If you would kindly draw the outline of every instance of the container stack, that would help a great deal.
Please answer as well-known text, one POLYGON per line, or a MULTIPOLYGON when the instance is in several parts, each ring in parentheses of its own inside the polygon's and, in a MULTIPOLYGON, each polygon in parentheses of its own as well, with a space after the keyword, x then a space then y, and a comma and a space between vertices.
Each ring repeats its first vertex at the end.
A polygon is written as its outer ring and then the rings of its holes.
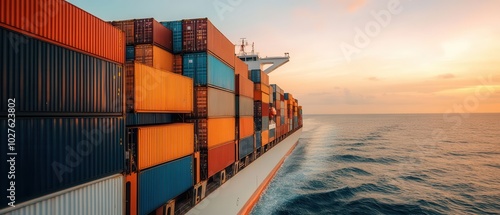
POLYGON ((0 139, 8 142, 0 155, 0 172, 7 174, 0 185, 1 190, 7 194, 0 199, 0 214, 61 214, 61 211, 78 211, 83 213, 104 214, 123 214, 123 169, 125 136, 124 103, 124 84, 123 67, 125 50, 123 33, 114 27, 65 1, 55 1, 45 4, 32 0, 0 1, 0 15, 1 78, 0 139))
POLYGON ((195 183, 206 180, 214 176, 222 183, 226 180, 226 169, 230 171, 236 159, 235 132, 236 121, 235 114, 235 85, 234 46, 207 18, 197 19, 182 20, 182 63, 183 75, 192 78, 194 82, 194 112, 188 116, 190 122, 195 122, 195 134, 196 140, 195 147, 196 153, 195 158, 199 158, 196 163, 195 170, 195 183))
POLYGON ((126 146, 127 160, 126 191, 130 195, 126 195, 127 209, 132 214, 147 214, 165 205, 178 196, 191 188, 193 184, 194 123, 177 122, 180 117, 193 112, 193 79, 173 73, 174 63, 172 32, 154 19, 150 18, 111 22, 126 33, 127 50, 134 50, 133 57, 130 52, 125 53, 128 57, 125 67, 126 84, 127 140, 126 146))
POLYGON ((283 135, 286 133, 283 125, 285 124, 284 113, 285 115, 284 106, 285 108, 284 99, 284 92, 279 86, 275 84, 271 84, 271 86, 273 90, 273 96, 274 100, 272 103, 272 107, 274 107, 276 111, 276 113, 273 117, 273 121, 275 122, 276 126, 274 133, 276 139, 281 140, 283 135))
POLYGON ((287 132, 289 132, 293 130, 293 119, 294 113, 295 99, 294 99, 292 94, 288 93, 286 93, 284 94, 284 98, 286 101, 286 107, 287 105, 286 112, 286 118, 285 120, 287 124, 287 132))
POLYGON ((180 21, 169 21, 161 22, 161 24, 172 31, 173 37, 173 47, 174 59, 173 72, 178 74, 182 74, 182 45, 183 45, 182 41, 183 37, 182 21, 178 20, 180 21))
POLYGON ((264 149, 260 149, 260 152, 264 152, 266 146, 269 142, 269 107, 270 95, 269 76, 261 70, 257 69, 258 70, 251 70, 250 77, 254 84, 254 114, 255 130, 257 138, 256 143, 256 148, 258 149, 262 147, 264 149))
POLYGON ((235 69, 236 77, 235 75, 236 91, 236 136, 238 147, 238 160, 246 166, 251 160, 251 156, 255 150, 255 141, 254 118, 254 83, 248 78, 249 76, 248 65, 242 61, 237 57, 235 57, 235 69))

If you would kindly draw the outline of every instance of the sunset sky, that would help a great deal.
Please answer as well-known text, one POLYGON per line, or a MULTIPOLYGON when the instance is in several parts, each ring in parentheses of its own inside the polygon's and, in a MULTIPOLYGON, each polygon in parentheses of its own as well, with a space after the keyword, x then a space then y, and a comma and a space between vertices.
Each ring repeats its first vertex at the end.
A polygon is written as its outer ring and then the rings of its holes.
POLYGON ((270 80, 294 95, 303 107, 305 114, 412 113, 500 112, 500 0, 439 0, 318 0, 312 1, 290 0, 269 1, 263 0, 186 0, 180 1, 156 0, 139 1, 135 0, 70 0, 70 2, 106 21, 154 17, 158 22, 191 18, 208 17, 234 44, 239 43, 239 38, 246 37, 250 43, 255 41, 255 48, 263 57, 281 55, 289 51, 291 58, 289 63, 270 74, 270 80))

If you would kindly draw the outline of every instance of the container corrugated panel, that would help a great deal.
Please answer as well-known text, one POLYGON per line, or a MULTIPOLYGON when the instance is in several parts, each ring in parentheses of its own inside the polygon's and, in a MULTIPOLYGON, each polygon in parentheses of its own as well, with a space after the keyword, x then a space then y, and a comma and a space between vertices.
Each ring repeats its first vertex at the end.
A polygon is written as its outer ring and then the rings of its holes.
POLYGON ((269 142, 269 130, 265 130, 267 131, 262 131, 262 146, 264 146, 268 144, 269 142))
MULTIPOLYGON (((0 89, 2 104, 9 98, 16 98, 16 114, 20 116, 25 115, 29 116, 38 115, 93 115, 97 113, 104 113, 108 115, 123 115, 123 95, 124 87, 122 71, 122 65, 103 60, 33 38, 22 39, 30 45, 13 46, 9 38, 20 36, 20 34, 0 27, 0 42, 2 49, 1 56, 2 83, 0 89)), ((8 105, 1 105, 0 112, 2 116, 7 116, 8 105)))
POLYGON ((239 155, 238 159, 241 159, 252 153, 254 150, 254 135, 252 135, 250 136, 239 140, 239 155))
POLYGON ((182 76, 182 70, 183 66, 182 68, 183 59, 182 55, 177 55, 179 54, 175 55, 174 54, 174 59, 173 72, 177 74, 181 74, 182 76))
MULTIPOLYGON (((2 0, 0 3, 0 26, 4 27, 27 34, 31 37, 36 37, 52 43, 93 55, 118 63, 124 63, 125 40, 124 33, 120 30, 75 6, 65 1, 56 1, 58 0, 40 2, 36 0, 2 0)), ((27 39, 28 37, 18 37, 18 39, 27 39)))
POLYGON ((174 58, 172 54, 154 45, 148 44, 144 44, 140 45, 135 45, 135 61, 157 69, 172 72, 174 63, 173 62, 174 58))
POLYGON ((254 134, 254 119, 251 115, 250 117, 241 117, 238 119, 239 123, 239 135, 240 139, 243 138, 250 136, 254 134))
POLYGON ((234 140, 232 141, 224 144, 213 148, 208 149, 208 177, 210 177, 224 169, 235 162, 235 144, 234 140))
POLYGON ((161 24, 152 18, 148 18, 144 19, 136 19, 134 24, 135 36, 135 44, 153 44, 158 46, 168 51, 172 51, 172 46, 173 42, 172 37, 172 31, 161 24))
POLYGON ((269 117, 265 116, 266 117, 254 117, 255 125, 255 129, 259 131, 264 131, 269 129, 269 117))
POLYGON ((253 98, 254 94, 254 83, 246 77, 240 74, 237 74, 235 77, 236 94, 239 95, 246 96, 252 98, 253 98))
POLYGON ((159 22, 164 26, 172 31, 173 37, 173 53, 177 54, 182 52, 182 21, 178 20, 180 21, 159 22))
POLYGON ((194 112, 189 117, 203 118, 210 117, 208 118, 227 117, 235 117, 235 97, 234 93, 229 92, 217 89, 210 87, 195 87, 195 105, 194 112))
POLYGON ((155 113, 127 113, 126 116, 126 124, 127 126, 140 125, 147 125, 162 124, 166 124, 174 122, 174 116, 173 114, 155 113))
POLYGON ((254 116, 257 117, 268 117, 269 115, 269 104, 267 103, 262 102, 258 101, 255 101, 254 104, 254 116))
POLYGON ((135 128, 129 128, 128 131, 129 136, 128 140, 131 144, 135 144, 137 149, 137 166, 139 170, 142 170, 156 165, 174 160, 194 153, 194 124, 190 123, 174 123, 174 124, 150 126, 139 127, 135 128))
POLYGON ((185 113, 189 113, 193 111, 193 84, 192 79, 175 73, 164 71, 138 63, 126 63, 126 76, 127 112, 142 112, 185 113))
POLYGON ((255 139, 256 145, 256 149, 258 149, 262 147, 262 131, 256 131, 255 134, 256 134, 255 139))
MULTIPOLYGON (((16 117, 16 140, 15 152, 17 153, 15 165, 16 187, 16 204, 74 186, 95 180, 103 177, 122 172, 124 165, 124 153, 125 129, 123 117, 54 118, 26 118, 16 117)), ((7 119, 0 118, 0 136, 2 140, 7 140, 7 119)), ((0 155, 0 159, 4 161, 0 167, 0 171, 7 173, 10 165, 6 162, 9 158, 4 150, 0 155)), ((7 205, 7 198, 1 198, 0 202, 3 207, 7 205)), ((1 183, 0 188, 4 191, 8 189, 7 183, 1 183)))
POLYGON ((134 29, 135 21, 133 20, 124 20, 120 21, 115 21, 111 22, 111 24, 121 30, 125 33, 125 39, 126 45, 134 45, 135 41, 135 33, 134 29))
POLYGON ((261 91, 269 95, 270 93, 270 87, 268 85, 261 83, 255 83, 254 85, 254 89, 257 91, 261 91))
POLYGON ((254 90, 254 101, 265 101, 263 102, 269 103, 269 94, 266 94, 265 92, 254 90))
POLYGON ((269 75, 259 69, 257 70, 251 70, 250 73, 251 80, 255 83, 263 83, 261 84, 269 85, 269 75))
POLYGON ((294 129, 298 127, 298 118, 299 117, 295 116, 293 118, 293 127, 294 129))
POLYGON ((137 189, 138 184, 137 177, 137 173, 133 172, 132 173, 125 175, 125 215, 137 215, 137 201, 138 193, 137 194, 138 187, 137 189))
POLYGON ((248 79, 249 76, 248 75, 249 70, 248 69, 248 65, 237 56, 235 54, 234 60, 235 58, 234 68, 235 66, 235 74, 239 74, 243 77, 247 79, 248 79))
POLYGON ((92 182, 85 186, 71 189, 61 195, 50 197, 49 198, 20 208, 17 203, 15 208, 16 210, 5 213, 0 210, 0 213, 6 215, 26 215, 30 214, 45 215, 63 215, 72 214, 76 215, 99 214, 123 214, 123 193, 124 195, 123 184, 124 179, 122 175, 115 175, 112 177, 107 178, 104 180, 99 180, 92 182))
POLYGON ((274 138, 276 135, 276 129, 274 128, 272 129, 270 129, 269 132, 269 138, 274 138))
POLYGON ((230 141, 235 140, 235 130, 236 125, 235 118, 234 117, 230 118, 225 118, 191 119, 187 120, 187 122, 195 123, 195 132, 197 143, 196 150, 200 148, 210 148, 230 141))
POLYGON ((145 215, 153 211, 167 202, 191 188, 193 185, 193 160, 192 156, 187 156, 187 157, 154 167, 141 172, 138 177, 139 184, 138 203, 138 210, 140 215, 145 215))
POLYGON ((197 19, 183 20, 183 52, 205 52, 207 51, 212 53, 232 68, 234 68, 234 44, 229 40, 206 18, 197 19))
POLYGON ((128 61, 135 60, 135 47, 131 45, 130 46, 126 46, 126 60, 128 61))
POLYGON ((193 78, 195 85, 200 86, 211 86, 228 90, 234 93, 235 89, 235 81, 234 70, 232 69, 212 55, 205 52, 202 53, 186 54, 183 57, 183 75, 193 78))
POLYGON ((254 100, 251 98, 246 97, 242 96, 236 96, 236 115, 239 116, 254 116, 254 100))

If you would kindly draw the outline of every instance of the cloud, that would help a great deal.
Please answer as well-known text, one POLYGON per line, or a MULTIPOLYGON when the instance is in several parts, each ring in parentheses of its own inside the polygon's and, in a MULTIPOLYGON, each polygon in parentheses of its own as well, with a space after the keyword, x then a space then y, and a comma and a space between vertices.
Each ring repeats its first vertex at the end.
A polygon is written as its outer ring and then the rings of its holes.
POLYGON ((455 75, 450 73, 446 73, 448 74, 442 74, 437 76, 438 79, 451 79, 455 78, 455 75))
POLYGON ((376 77, 372 76, 372 77, 367 78, 368 80, 373 81, 379 81, 380 79, 376 77))

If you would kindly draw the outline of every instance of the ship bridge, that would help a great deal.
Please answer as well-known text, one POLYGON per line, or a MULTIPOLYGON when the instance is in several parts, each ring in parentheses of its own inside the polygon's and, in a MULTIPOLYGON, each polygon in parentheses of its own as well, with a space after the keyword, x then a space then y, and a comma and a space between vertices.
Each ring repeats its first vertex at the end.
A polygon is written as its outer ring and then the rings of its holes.
POLYGON ((240 51, 238 57, 248 65, 248 69, 251 70, 258 69, 262 70, 267 74, 268 74, 280 67, 288 62, 290 58, 288 53, 284 53, 284 56, 267 57, 263 58, 259 57, 259 53, 254 52, 254 45, 252 42, 252 51, 249 53, 245 52, 245 47, 249 44, 245 40, 245 38, 242 38, 242 42, 240 46, 240 51))

